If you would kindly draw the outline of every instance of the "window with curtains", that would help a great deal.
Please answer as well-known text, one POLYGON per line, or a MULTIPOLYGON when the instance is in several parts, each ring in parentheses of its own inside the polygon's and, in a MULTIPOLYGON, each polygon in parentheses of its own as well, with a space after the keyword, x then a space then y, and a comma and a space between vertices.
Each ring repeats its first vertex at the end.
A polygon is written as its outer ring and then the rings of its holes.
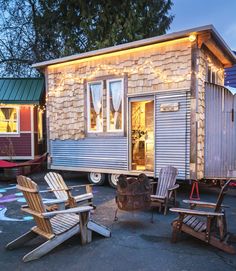
POLYGON ((88 117, 87 115, 88 121, 88 132, 103 132, 103 85, 102 81, 98 81, 100 82, 96 82, 88 83, 87 99, 87 103, 88 117))
POLYGON ((124 94, 124 88, 123 79, 114 79, 110 80, 107 80, 107 130, 113 132, 119 132, 123 130, 123 114, 124 94))
POLYGON ((124 78, 114 78, 101 81, 95 81, 87 83, 87 129, 88 133, 103 133, 108 133, 111 135, 114 133, 123 132, 124 122, 124 78))
POLYGON ((18 109, 14 107, 0 107, 0 134, 14 134, 18 133, 18 120, 19 122, 18 115, 18 109))

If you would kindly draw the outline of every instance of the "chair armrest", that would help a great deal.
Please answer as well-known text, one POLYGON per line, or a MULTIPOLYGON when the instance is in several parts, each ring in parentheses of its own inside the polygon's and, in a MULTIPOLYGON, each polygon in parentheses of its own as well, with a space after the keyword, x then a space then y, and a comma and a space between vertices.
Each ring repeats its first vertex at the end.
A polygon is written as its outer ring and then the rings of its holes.
POLYGON ((88 206, 80 206, 82 207, 69 208, 71 209, 56 211, 49 212, 45 213, 42 213, 43 218, 44 217, 48 217, 53 216, 59 214, 77 213, 87 212, 94 209, 92 208, 94 207, 88 206))
POLYGON ((69 189, 72 189, 81 187, 85 187, 89 186, 92 187, 96 185, 94 184, 81 184, 83 185, 79 185, 69 186, 69 189))
POLYGON ((151 199, 155 199, 153 200, 158 199, 156 200, 160 199, 158 200, 163 200, 167 197, 165 196, 151 195, 150 194, 151 199))
POLYGON ((57 191, 69 191, 75 188, 86 187, 86 191, 88 188, 90 192, 91 190, 91 188, 95 185, 93 184, 85 184, 83 185, 79 185, 69 186, 66 190, 65 188, 51 189, 49 186, 46 190, 42 190, 38 191, 41 193, 45 193, 57 191))
POLYGON ((93 199, 93 194, 91 193, 87 193, 85 194, 74 196, 75 201, 78 202, 86 200, 93 199))
POLYGON ((46 204, 54 204, 65 203, 69 200, 67 199, 49 199, 47 200, 43 200, 43 203, 46 204))
POLYGON ((31 209, 26 205, 25 204, 23 208, 22 206, 21 209, 22 211, 32 215, 35 216, 42 218, 43 218, 43 217, 42 213, 35 211, 31 209))
MULTIPOLYGON (((216 207, 216 203, 208 202, 199 201, 191 200, 183 200, 184 203, 196 206, 204 207, 209 208, 214 208, 216 207)), ((221 207, 227 207, 227 208, 230 206, 221 205, 221 207)))
POLYGON ((173 212, 182 213, 190 215, 205 216, 224 216, 224 213, 213 212, 209 212, 196 210, 189 209, 177 208, 170 208, 169 210, 173 212))
POLYGON ((49 187, 45 190, 41 190, 38 192, 43 193, 54 193, 56 191, 70 191, 71 189, 72 188, 65 189, 63 188, 59 189, 61 188, 56 189, 52 189, 49 187))
POLYGON ((179 184, 175 184, 173 187, 169 188, 168 187, 168 191, 172 191, 179 188, 179 184))

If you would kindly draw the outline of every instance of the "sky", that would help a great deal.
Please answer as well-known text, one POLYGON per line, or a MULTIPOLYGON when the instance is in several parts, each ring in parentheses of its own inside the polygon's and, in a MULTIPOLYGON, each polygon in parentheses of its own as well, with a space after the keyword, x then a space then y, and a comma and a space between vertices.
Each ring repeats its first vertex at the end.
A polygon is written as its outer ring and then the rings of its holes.
POLYGON ((183 30, 204 25, 213 24, 216 29, 226 42, 232 50, 236 50, 236 0, 172 0, 173 4, 171 12, 175 17, 168 32, 169 33, 183 30))

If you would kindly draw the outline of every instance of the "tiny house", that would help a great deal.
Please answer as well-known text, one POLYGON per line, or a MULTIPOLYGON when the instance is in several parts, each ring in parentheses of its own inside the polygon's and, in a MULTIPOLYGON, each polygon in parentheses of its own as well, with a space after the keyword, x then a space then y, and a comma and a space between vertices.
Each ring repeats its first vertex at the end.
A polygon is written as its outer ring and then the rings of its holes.
POLYGON ((43 132, 44 104, 45 89, 44 84, 44 79, 40 78, 1 78, 0 81, 0 160, 6 159, 9 160, 25 160, 34 159, 36 155, 42 154, 45 150, 45 144, 43 132))
POLYGON ((40 69, 45 73, 46 80, 47 114, 49 165, 50 169, 79 171, 88 172, 90 181, 96 184, 102 184, 107 173, 111 185, 115 186, 119 174, 136 175, 143 172, 150 176, 157 177, 161 167, 168 165, 177 166, 179 173, 178 178, 183 180, 222 177, 226 176, 227 170, 235 168, 235 135, 234 96, 224 86, 224 67, 230 67, 236 63, 235 56, 212 25, 197 28, 137 41, 89 52, 35 64, 33 67, 40 69))

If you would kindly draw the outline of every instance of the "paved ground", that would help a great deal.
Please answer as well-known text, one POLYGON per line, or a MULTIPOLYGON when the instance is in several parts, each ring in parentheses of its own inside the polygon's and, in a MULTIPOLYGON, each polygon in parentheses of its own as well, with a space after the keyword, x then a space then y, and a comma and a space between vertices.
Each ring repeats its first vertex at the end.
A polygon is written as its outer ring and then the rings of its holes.
MULTIPOLYGON (((94 219, 105 225, 109 226, 112 231, 112 236, 109 240, 95 235, 92 243, 82 247, 77 236, 73 237, 53 251, 39 260, 28 263, 24 263, 20 260, 24 255, 42 242, 40 238, 20 248, 13 251, 8 251, 3 248, 7 243, 25 232, 34 224, 30 217, 25 216, 19 211, 22 200, 22 196, 18 194, 14 186, 6 183, 1 183, 0 188, 1 197, 0 198, 0 270, 30 270, 48 271, 61 270, 75 270, 83 271, 92 270, 113 271, 133 270, 138 271, 145 270, 152 271, 150 270, 166 271, 170 270, 193 271, 203 270, 226 271, 236 270, 236 256, 228 255, 189 236, 182 235, 181 240, 176 244, 170 244, 171 228, 170 224, 175 215, 170 213, 166 216, 156 213, 154 224, 150 223, 151 212, 140 212, 134 213, 122 212, 118 213, 119 218, 118 222, 113 222, 114 214, 116 207, 114 199, 115 194, 115 190, 107 186, 101 187, 95 187, 95 202, 97 209, 94 215, 94 219), (24 221, 4 221, 9 218, 18 219, 24 221)), ((230 231, 236 233, 236 189, 230 191, 224 201, 232 207, 227 211, 228 215, 228 222, 230 231)), ((219 190, 215 188, 209 188, 204 185, 201 189, 201 200, 215 201, 219 190)), ((66 177, 66 182, 70 185, 81 184, 87 182, 86 177, 82 176, 76 178, 72 175, 66 177)), ((178 196, 179 200, 188 197, 189 193, 189 186, 180 188, 178 196)), ((40 175, 31 176, 39 185, 41 189, 45 189, 46 186, 40 175)), ((44 198, 50 198, 46 194, 44 198)))

